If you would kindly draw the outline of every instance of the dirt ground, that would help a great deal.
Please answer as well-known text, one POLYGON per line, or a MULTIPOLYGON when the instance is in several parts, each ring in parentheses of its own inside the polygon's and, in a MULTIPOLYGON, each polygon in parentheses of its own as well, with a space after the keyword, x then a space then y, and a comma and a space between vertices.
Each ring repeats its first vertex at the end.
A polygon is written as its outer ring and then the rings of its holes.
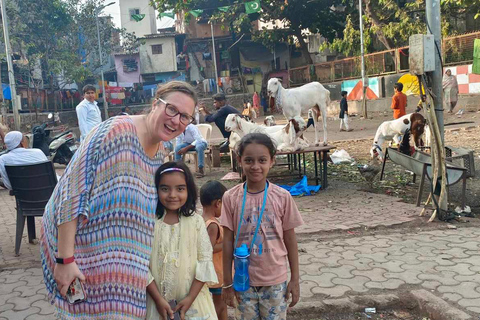
MULTIPOLYGON (((355 166, 345 165, 331 165, 331 174, 337 179, 357 183, 364 188, 371 192, 378 193, 382 193, 403 198, 405 201, 414 203, 417 195, 418 185, 412 183, 412 174, 404 170, 402 167, 387 161, 384 181, 379 181, 378 176, 371 187, 363 179, 355 166)), ((480 214, 480 178, 478 173, 480 166, 480 127, 466 127, 461 129, 447 130, 445 133, 445 145, 455 147, 459 147, 474 150, 475 167, 477 171, 476 177, 467 179, 466 204, 471 207, 472 213, 480 214)), ((371 139, 359 139, 361 140, 335 142, 337 150, 345 149, 359 164, 365 164, 370 162, 369 149, 372 143, 371 139)), ((449 201, 453 210, 460 204, 461 188, 461 183, 450 188, 450 192, 449 201)), ((429 191, 427 182, 423 196, 423 201, 425 201, 429 191)))
POLYGON ((288 316, 289 320, 430 320, 430 319, 420 314, 415 310, 404 310, 391 310, 379 311, 375 313, 356 312, 338 313, 333 313, 327 314, 323 313, 320 315, 314 313, 310 314, 301 313, 288 316))

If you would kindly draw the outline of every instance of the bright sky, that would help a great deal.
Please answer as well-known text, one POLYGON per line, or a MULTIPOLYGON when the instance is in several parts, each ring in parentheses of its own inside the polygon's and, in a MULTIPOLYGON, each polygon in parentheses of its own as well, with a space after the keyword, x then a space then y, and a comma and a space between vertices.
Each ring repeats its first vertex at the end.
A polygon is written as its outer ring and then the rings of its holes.
POLYGON ((113 21, 116 27, 120 27, 121 25, 121 19, 119 2, 118 0, 116 1, 106 1, 106 5, 107 4, 111 2, 115 2, 115 4, 109 6, 104 9, 103 12, 105 15, 109 15, 113 17, 113 21))

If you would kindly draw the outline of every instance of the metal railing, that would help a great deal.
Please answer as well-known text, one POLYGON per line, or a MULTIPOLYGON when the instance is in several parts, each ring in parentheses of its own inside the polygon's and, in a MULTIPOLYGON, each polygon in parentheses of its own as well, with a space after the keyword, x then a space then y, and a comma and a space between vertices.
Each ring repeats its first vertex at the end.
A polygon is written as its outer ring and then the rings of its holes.
MULTIPOLYGON (((313 81, 317 81, 325 83, 357 78, 361 78, 361 64, 359 56, 324 63, 308 65, 290 69, 290 86, 298 86, 313 81)), ((365 60, 366 74, 369 76, 377 76, 405 72, 409 71, 409 46, 378 52, 365 55, 365 60)), ((442 44, 442 55, 444 62, 444 66, 471 63, 473 59, 474 39, 480 39, 480 32, 476 32, 467 34, 444 38, 442 44)))
POLYGON ((445 38, 442 43, 442 49, 444 61, 444 65, 453 65, 461 63, 469 63, 473 61, 474 40, 480 38, 480 32, 475 33, 465 34, 453 37, 445 38))

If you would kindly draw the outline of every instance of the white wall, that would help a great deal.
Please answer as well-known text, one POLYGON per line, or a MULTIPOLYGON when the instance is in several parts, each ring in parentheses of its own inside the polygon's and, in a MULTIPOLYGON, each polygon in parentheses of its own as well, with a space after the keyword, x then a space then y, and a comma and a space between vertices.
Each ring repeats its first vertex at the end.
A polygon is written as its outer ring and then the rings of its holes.
POLYGON ((146 44, 141 45, 139 50, 140 56, 140 70, 141 74, 145 74, 177 71, 176 57, 175 38, 173 37, 160 37, 156 38, 148 38, 144 39, 146 44), (162 47, 162 54, 155 54, 155 56, 152 52, 152 45, 156 45, 161 43, 162 47))
POLYGON ((150 0, 120 0, 121 27, 126 29, 128 32, 132 33, 134 32, 137 37, 142 37, 146 35, 151 34, 157 33, 155 11, 153 7, 149 5, 150 0), (144 19, 139 22, 134 21, 136 20, 131 20, 130 14, 130 9, 139 9, 141 14, 145 14, 144 19))

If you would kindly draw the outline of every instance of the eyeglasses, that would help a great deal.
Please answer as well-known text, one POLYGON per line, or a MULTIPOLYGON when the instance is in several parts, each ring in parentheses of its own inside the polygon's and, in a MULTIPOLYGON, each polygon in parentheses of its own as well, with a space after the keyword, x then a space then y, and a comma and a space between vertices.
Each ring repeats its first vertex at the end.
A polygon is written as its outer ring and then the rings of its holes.
POLYGON ((190 115, 186 113, 180 113, 178 109, 173 105, 160 98, 156 99, 165 104, 165 114, 170 117, 175 117, 180 114, 180 122, 185 125, 188 125, 192 123, 195 119, 190 115))

